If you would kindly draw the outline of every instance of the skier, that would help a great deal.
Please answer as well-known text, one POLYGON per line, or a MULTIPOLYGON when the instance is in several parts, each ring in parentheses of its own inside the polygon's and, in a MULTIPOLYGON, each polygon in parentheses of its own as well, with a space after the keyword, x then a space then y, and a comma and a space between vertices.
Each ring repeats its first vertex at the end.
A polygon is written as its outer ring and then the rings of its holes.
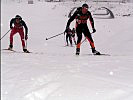
POLYGON ((13 46, 13 36, 17 33, 19 33, 21 39, 23 50, 24 52, 28 53, 29 52, 26 47, 25 44, 25 40, 29 39, 28 38, 28 34, 27 36, 28 32, 28 30, 27 26, 24 21, 23 21, 21 16, 20 15, 16 15, 14 19, 13 17, 10 22, 10 27, 11 31, 10 36, 10 44, 8 50, 12 50, 13 46), (24 33, 23 26, 25 29, 25 36, 24 33), (14 23, 14 27, 13 25, 14 23))
POLYGON ((76 46, 76 44, 75 35, 76 31, 74 27, 72 30, 72 34, 71 35, 76 46))
POLYGON ((79 55, 80 53, 80 48, 82 36, 82 32, 84 34, 87 39, 90 43, 92 51, 92 53, 96 55, 100 55, 100 52, 96 51, 93 39, 92 38, 92 37, 87 25, 87 21, 89 18, 93 31, 93 33, 96 32, 94 25, 94 22, 91 14, 88 10, 88 6, 86 3, 82 5, 82 7, 77 8, 77 9, 74 13, 70 18, 67 23, 66 29, 68 29, 70 25, 71 22, 75 19, 76 19, 76 26, 77 40, 76 51, 76 55, 79 55))
POLYGON ((70 44, 72 47, 72 37, 71 33, 72 35, 72 30, 69 28, 67 28, 64 33, 64 36, 66 32, 66 40, 67 46, 69 46, 68 39, 69 39, 70 44))

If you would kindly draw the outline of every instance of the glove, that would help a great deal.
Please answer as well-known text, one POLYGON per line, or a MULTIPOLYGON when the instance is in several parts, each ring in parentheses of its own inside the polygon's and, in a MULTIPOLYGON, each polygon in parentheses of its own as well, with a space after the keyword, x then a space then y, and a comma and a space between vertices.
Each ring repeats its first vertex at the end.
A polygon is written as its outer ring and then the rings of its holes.
POLYGON ((26 33, 25 38, 26 41, 28 39, 28 35, 26 33))
POLYGON ((95 28, 91 29, 94 31, 91 33, 95 33, 96 32, 95 28))

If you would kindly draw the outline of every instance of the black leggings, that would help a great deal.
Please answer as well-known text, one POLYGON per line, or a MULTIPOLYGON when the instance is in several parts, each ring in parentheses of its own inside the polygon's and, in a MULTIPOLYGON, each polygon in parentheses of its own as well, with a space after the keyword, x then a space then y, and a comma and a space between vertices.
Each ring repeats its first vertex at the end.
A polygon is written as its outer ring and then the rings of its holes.
POLYGON ((91 47, 94 48, 94 42, 92 38, 91 34, 88 28, 87 24, 78 24, 76 28, 77 36, 77 45, 81 43, 82 37, 82 32, 86 38, 87 38, 90 43, 91 47))

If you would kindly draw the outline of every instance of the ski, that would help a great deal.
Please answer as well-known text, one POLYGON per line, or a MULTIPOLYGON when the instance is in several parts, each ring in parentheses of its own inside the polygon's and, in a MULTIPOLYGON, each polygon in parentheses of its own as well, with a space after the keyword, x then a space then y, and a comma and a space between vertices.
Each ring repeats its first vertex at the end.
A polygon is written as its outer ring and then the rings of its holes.
POLYGON ((1 49, 3 50, 12 51, 13 52, 17 52, 15 50, 5 49, 1 49))
POLYGON ((14 51, 16 50, 5 49, 1 49, 4 50, 11 51, 17 53, 33 53, 29 51, 24 52, 14 51))
POLYGON ((105 54, 101 53, 103 54, 87 54, 89 55, 100 56, 112 56, 109 54, 105 54))

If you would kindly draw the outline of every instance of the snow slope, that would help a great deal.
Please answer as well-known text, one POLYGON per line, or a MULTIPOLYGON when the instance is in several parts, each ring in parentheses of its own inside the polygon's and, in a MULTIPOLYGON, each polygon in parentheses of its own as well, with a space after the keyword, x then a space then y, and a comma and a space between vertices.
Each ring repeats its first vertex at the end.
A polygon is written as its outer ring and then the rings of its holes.
MULTIPOLYGON (((95 19, 95 25, 97 32, 92 35, 95 41, 96 49, 102 53, 106 53, 112 56, 96 56, 90 55, 91 51, 88 41, 84 42, 81 46, 81 53, 79 56, 75 56, 75 46, 71 47, 64 47, 65 43, 63 34, 57 37, 47 41, 45 40, 46 38, 60 33, 64 31, 66 23, 68 19, 67 16, 71 7, 83 5, 81 1, 76 4, 71 3, 73 2, 61 3, 50 3, 44 2, 42 3, 37 3, 30 5, 23 3, 2 4, 1 21, 1 37, 5 34, 9 28, 9 20, 17 14, 20 14, 28 26, 29 30, 29 38, 27 42, 28 49, 34 53, 27 54, 22 53, 21 41, 19 35, 14 36, 14 50, 19 51, 15 53, 2 50, 1 53, 1 90, 2 88, 1 99, 4 100, 132 100, 133 98, 133 51, 133 33, 132 35, 133 27, 133 17, 129 16, 124 17, 123 14, 127 14, 127 10, 132 15, 133 13, 133 5, 129 4, 112 4, 108 6, 115 12, 115 19, 95 19)), ((1 40, 1 49, 8 47, 9 43, 9 34, 1 40)), ((93 4, 89 4, 92 5, 92 10, 97 8, 97 5, 93 4)), ((72 23, 71 28, 74 27, 74 23, 72 23)))

